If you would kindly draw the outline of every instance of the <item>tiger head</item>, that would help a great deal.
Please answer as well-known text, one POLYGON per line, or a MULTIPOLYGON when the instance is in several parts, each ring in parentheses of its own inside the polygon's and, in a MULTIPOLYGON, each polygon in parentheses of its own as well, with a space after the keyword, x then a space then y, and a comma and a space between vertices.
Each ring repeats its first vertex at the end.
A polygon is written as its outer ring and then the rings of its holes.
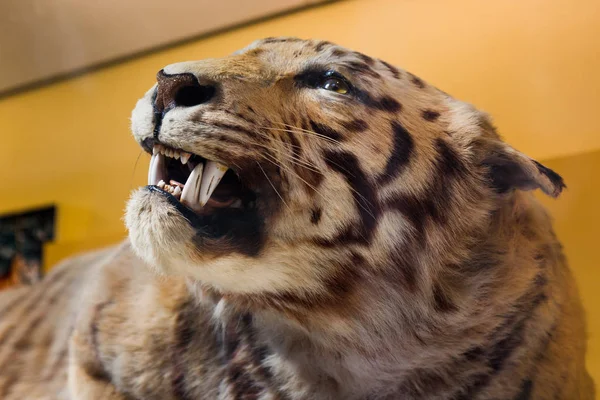
POLYGON ((556 197, 565 185, 557 174, 504 143, 485 114, 435 88, 414 75, 378 59, 326 42, 289 38, 267 38, 224 58, 171 64, 158 72, 156 84, 138 101, 131 118, 134 137, 151 157, 148 185, 134 192, 127 206, 126 222, 133 248, 140 257, 163 273, 184 276, 213 292, 246 302, 283 309, 321 308, 328 304, 358 305, 362 287, 379 288, 381 296, 403 296, 416 290, 433 292, 432 301, 440 302, 439 288, 448 286, 449 273, 445 266, 459 264, 484 237, 494 212, 524 192, 538 188, 556 197))

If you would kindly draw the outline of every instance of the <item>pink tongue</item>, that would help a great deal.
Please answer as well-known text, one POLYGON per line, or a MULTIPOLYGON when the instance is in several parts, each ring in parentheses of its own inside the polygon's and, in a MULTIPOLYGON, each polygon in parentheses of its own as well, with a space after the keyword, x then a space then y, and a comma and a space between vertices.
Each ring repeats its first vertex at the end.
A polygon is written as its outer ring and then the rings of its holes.
POLYGON ((194 210, 197 214, 202 215, 207 215, 213 213, 215 210, 225 208, 231 206, 238 198, 235 193, 232 186, 226 182, 222 182, 215 190, 212 195, 207 202, 202 208, 199 204, 195 204, 191 207, 187 203, 186 205, 194 210))
POLYGON ((211 197, 206 204, 205 207, 208 206, 215 208, 222 208, 227 207, 234 203, 235 199, 234 197, 231 197, 223 201, 218 200, 211 197))
POLYGON ((195 208, 191 207, 197 215, 207 215, 211 214, 215 212, 215 210, 225 208, 233 204, 236 199, 232 197, 224 202, 216 200, 212 198, 208 200, 208 201, 203 207, 199 208, 195 208))

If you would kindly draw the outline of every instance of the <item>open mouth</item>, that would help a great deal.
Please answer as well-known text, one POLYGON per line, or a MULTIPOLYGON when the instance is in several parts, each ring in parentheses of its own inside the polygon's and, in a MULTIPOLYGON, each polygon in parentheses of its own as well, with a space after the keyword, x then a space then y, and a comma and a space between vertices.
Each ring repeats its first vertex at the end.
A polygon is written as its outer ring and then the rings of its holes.
MULTIPOLYGON (((253 207, 255 198, 254 193, 244 185, 236 174, 226 166, 211 160, 207 160, 200 156, 160 144, 156 144, 153 148, 153 153, 148 174, 148 182, 152 190, 158 191, 167 197, 172 204, 189 219, 190 211, 197 217, 209 217, 217 214, 221 215, 225 214, 236 215, 249 210, 253 207)), ((198 218, 193 218, 192 223, 198 222, 198 218)))

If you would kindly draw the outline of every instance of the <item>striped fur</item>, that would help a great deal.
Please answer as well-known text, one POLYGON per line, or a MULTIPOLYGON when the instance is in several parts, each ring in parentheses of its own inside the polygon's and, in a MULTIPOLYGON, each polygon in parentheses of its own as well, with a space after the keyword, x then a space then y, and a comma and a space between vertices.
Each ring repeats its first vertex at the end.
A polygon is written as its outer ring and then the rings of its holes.
POLYGON ((218 238, 192 226, 165 198, 145 188, 134 191, 127 207, 128 241, 118 247, 67 261, 38 286, 0 295, 0 399, 280 399, 284 400, 325 399, 594 399, 594 388, 584 366, 585 326, 577 291, 547 214, 529 191, 538 189, 557 197, 565 186, 560 176, 502 142, 486 115, 427 84, 424 80, 382 61, 326 42, 268 37, 226 58, 169 65, 160 76, 191 75, 216 86, 216 98, 203 104, 156 113, 156 88, 151 89, 138 103, 131 118, 134 137, 147 150, 156 141, 228 164, 257 195, 252 235, 239 231, 218 238), (317 83, 332 70, 351 85, 347 94, 325 91, 317 83))

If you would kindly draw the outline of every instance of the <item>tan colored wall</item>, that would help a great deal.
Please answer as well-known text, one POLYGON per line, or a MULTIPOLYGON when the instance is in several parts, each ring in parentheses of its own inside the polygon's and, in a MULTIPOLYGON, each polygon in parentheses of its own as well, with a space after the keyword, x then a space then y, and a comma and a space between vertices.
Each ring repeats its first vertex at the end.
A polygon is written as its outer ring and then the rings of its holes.
POLYGON ((539 196, 555 218, 555 228, 559 238, 563 243, 567 258, 572 268, 579 286, 587 316, 589 334, 588 365, 597 385, 597 394, 600 390, 600 293, 598 286, 600 279, 600 253, 599 249, 600 231, 600 209, 598 205, 600 197, 600 151, 587 153, 545 161, 545 165, 559 172, 564 178, 568 188, 557 201, 542 195, 539 196))
MULTIPOLYGON (((234 31, 139 59, 75 79, 0 101, 1 136, 0 163, 3 178, 0 187, 0 212, 16 210, 36 205, 54 203, 59 207, 58 240, 48 247, 48 261, 52 263, 72 252, 117 240, 125 235, 121 218, 125 200, 130 190, 145 181, 148 158, 143 154, 135 167, 140 151, 128 133, 129 114, 136 100, 153 82, 156 72, 165 64, 185 60, 225 55, 259 37, 285 35, 328 39, 389 61, 413 72, 457 97, 470 101, 494 115, 500 130, 509 142, 536 158, 542 160, 600 150, 600 134, 597 121, 600 108, 600 4, 597 0, 531 0, 507 1, 454 0, 357 0, 337 3, 234 31)), ((597 175, 587 176, 584 164, 598 169, 599 152, 586 164, 579 161, 584 155, 557 160, 550 163, 566 176, 570 189, 564 199, 548 202, 557 218, 557 226, 580 282, 590 318, 592 349, 589 360, 596 376, 600 379, 600 331, 599 296, 594 283, 598 282, 597 227, 600 223, 595 204, 600 192, 597 175)))

